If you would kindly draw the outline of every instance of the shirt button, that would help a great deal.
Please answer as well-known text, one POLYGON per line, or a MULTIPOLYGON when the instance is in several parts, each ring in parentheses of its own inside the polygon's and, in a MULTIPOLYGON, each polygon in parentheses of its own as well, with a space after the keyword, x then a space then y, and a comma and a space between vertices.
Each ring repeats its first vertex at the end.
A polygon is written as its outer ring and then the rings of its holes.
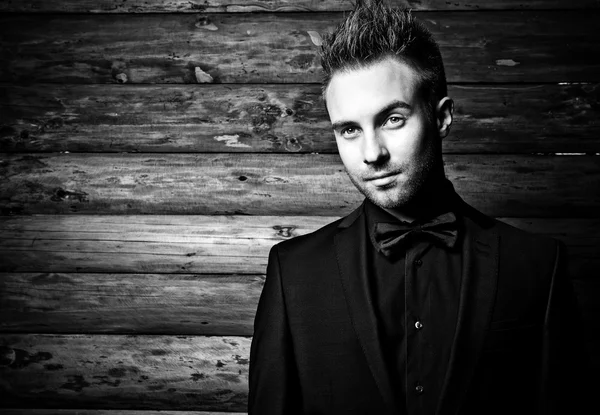
POLYGON ((415 391, 419 394, 422 394, 424 390, 424 389, 422 385, 418 385, 415 387, 415 391))
POLYGON ((420 267, 422 264, 422 260, 420 259, 418 259, 414 261, 414 264, 418 267, 420 267))
POLYGON ((423 324, 419 321, 418 320, 415 324, 415 328, 418 330, 420 330, 423 326, 423 324))

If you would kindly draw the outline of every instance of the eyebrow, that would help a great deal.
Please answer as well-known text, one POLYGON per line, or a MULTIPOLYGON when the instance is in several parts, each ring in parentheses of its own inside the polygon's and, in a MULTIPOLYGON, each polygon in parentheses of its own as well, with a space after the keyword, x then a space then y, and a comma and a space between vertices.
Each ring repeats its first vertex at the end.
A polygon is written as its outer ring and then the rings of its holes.
MULTIPOLYGON (((412 107, 408 103, 398 100, 394 100, 382 108, 376 113, 375 118, 381 117, 381 115, 386 113, 394 109, 401 109, 412 110, 412 107)), ((356 125, 356 122, 353 121, 343 120, 332 123, 332 130, 338 130, 348 126, 356 125)))

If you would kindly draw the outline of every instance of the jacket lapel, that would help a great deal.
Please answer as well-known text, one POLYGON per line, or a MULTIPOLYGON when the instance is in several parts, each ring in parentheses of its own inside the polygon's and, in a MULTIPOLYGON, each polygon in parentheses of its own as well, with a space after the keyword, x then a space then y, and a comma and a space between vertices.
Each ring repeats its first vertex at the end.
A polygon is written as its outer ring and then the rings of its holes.
POLYGON ((492 220, 461 201, 463 205, 463 215, 465 223, 465 238, 463 244, 463 271, 457 325, 452 347, 449 364, 436 414, 440 415, 454 414, 458 412, 467 392, 483 347, 486 332, 491 320, 497 285, 498 265, 498 250, 499 238, 492 220))
POLYGON ((385 366, 377 329, 377 322, 370 294, 368 274, 367 253, 367 244, 369 240, 366 233, 363 210, 364 203, 340 223, 335 239, 336 257, 343 289, 353 326, 362 348, 372 375, 385 403, 391 412, 395 406, 394 397, 385 366))

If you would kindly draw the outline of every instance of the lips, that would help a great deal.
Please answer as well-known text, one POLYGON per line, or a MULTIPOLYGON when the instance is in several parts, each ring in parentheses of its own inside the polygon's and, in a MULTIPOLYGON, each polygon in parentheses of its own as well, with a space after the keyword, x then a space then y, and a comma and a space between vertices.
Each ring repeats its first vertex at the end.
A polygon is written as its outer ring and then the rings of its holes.
POLYGON ((380 187, 388 185, 392 183, 400 173, 399 171, 397 172, 389 172, 370 177, 366 179, 365 180, 372 183, 374 185, 378 187, 380 187))
POLYGON ((388 172, 381 174, 369 177, 364 180, 368 181, 372 181, 379 180, 393 176, 395 176, 399 174, 401 172, 397 171, 391 171, 393 172, 388 172))

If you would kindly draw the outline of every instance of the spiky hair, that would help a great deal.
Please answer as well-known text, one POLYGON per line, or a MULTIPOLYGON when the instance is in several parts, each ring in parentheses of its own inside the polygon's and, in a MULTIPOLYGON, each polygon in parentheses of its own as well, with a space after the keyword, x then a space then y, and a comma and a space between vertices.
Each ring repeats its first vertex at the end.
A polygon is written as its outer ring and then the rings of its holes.
POLYGON ((380 61, 389 57, 393 57, 412 66, 420 75, 421 82, 420 86, 425 98, 431 104, 435 105, 437 101, 447 95, 445 72, 439 48, 428 29, 414 18, 409 10, 390 7, 381 0, 357 0, 355 7, 336 28, 333 33, 325 36, 321 48, 321 62, 324 72, 324 78, 322 84, 324 93, 335 72, 361 68, 380 61))

